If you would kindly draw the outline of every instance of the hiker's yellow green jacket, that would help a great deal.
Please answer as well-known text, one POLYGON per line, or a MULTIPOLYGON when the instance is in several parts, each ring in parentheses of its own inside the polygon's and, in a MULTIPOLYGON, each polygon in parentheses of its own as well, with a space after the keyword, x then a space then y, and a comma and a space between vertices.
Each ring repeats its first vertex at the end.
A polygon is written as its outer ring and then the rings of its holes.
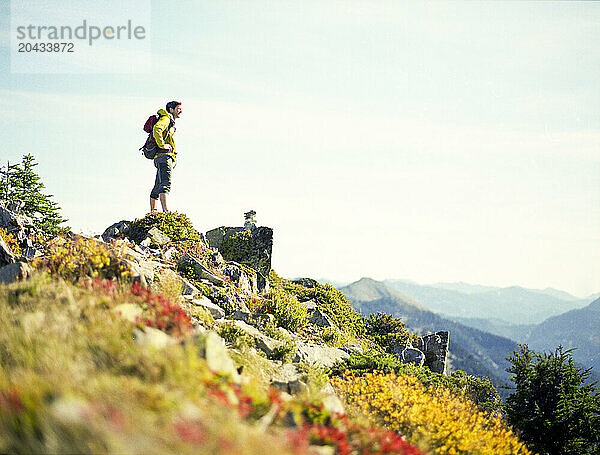
POLYGON ((156 158, 167 155, 170 156, 175 161, 175 153, 176 149, 174 137, 175 129, 174 121, 169 113, 163 109, 157 111, 159 118, 155 124, 152 133, 157 145, 161 149, 165 149, 165 144, 169 144, 172 146, 172 150, 157 153, 156 158))

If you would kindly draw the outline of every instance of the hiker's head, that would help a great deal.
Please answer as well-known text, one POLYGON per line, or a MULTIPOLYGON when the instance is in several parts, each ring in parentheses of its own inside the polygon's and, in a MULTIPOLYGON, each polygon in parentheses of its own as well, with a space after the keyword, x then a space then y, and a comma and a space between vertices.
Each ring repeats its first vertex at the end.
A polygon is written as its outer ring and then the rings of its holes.
POLYGON ((179 118, 181 115, 182 111, 181 106, 181 102, 177 101, 171 101, 166 104, 166 111, 173 115, 174 118, 179 118))

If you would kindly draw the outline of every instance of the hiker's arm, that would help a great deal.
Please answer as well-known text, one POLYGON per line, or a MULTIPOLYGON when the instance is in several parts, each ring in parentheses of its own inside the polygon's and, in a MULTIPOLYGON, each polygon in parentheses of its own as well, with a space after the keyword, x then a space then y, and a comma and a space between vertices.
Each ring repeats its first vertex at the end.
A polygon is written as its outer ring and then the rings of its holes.
POLYGON ((153 128, 153 132, 152 133, 157 145, 161 149, 171 149, 171 145, 165 142, 164 137, 164 131, 168 128, 170 123, 168 117, 164 116, 157 121, 153 128))

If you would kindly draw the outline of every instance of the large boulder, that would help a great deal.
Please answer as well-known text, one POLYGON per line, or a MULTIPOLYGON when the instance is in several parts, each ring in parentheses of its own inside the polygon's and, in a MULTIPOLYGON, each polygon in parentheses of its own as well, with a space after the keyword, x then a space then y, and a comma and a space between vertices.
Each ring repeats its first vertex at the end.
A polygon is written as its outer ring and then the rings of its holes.
MULTIPOLYGON (((272 228, 266 227, 257 227, 253 218, 251 223, 246 223, 246 227, 221 227, 210 230, 206 234, 206 239, 210 248, 217 248, 226 260, 233 261, 249 266, 261 274, 263 278, 268 276, 271 266, 273 239, 273 232, 272 228)), ((262 277, 258 277, 259 282, 262 277)))
POLYGON ((449 339, 449 332, 445 331, 442 331, 421 337, 421 342, 418 347, 424 353, 425 357, 424 365, 430 368, 431 371, 441 374, 446 374, 446 361, 448 353, 449 339))
POLYGON ((411 346, 408 346, 402 351, 401 356, 402 360, 404 364, 410 363, 414 364, 420 367, 424 365, 425 359, 425 354, 421 351, 411 346))
POLYGON ((9 284, 27 278, 32 272, 32 268, 27 263, 21 262, 11 263, 0 268, 0 283, 9 284))
POLYGON ((302 381, 302 376, 294 365, 287 363, 278 368, 277 370, 271 378, 271 385, 278 390, 294 395, 307 390, 306 383, 302 381))
POLYGON ((325 345, 319 345, 302 342, 300 342, 293 360, 295 362, 299 362, 311 364, 315 363, 321 366, 330 367, 338 361, 350 357, 350 355, 342 349, 325 345))
POLYGON ((149 247, 153 246, 156 247, 161 247, 170 243, 171 239, 160 231, 157 227, 152 227, 148 232, 146 237, 140 244, 143 246, 149 247))
POLYGON ((315 280, 311 278, 298 278, 298 279, 291 281, 295 284, 297 284, 307 288, 312 288, 316 287, 319 283, 315 280))
POLYGON ((144 327, 143 330, 135 329, 133 334, 135 342, 147 348, 158 349, 163 349, 169 345, 178 343, 176 340, 164 332, 158 329, 150 327, 144 327))
POLYGON ((310 323, 322 328, 331 328, 337 330, 337 328, 335 324, 327 314, 316 307, 312 312, 309 319, 309 323, 310 323))
POLYGON ((102 235, 102 239, 106 242, 110 242, 114 239, 117 239, 126 237, 129 231, 129 227, 132 221, 123 220, 113 224, 107 228, 105 230, 102 235))
POLYGON ((237 327, 241 329, 246 333, 252 337, 253 337, 256 343, 256 347, 266 354, 268 358, 274 355, 275 350, 283 344, 281 341, 272 338, 266 335, 256 328, 240 320, 232 320, 233 324, 237 327))
POLYGON ((227 318, 233 320, 240 320, 246 323, 251 325, 258 324, 268 324, 274 322, 274 314, 267 313, 251 314, 253 313, 237 310, 230 314, 227 318))
POLYGON ((11 264, 15 262, 15 257, 10 247, 5 243, 4 238, 0 235, 0 266, 5 266, 3 265, 11 264))
POLYGON ((224 341, 218 334, 213 331, 209 331, 195 337, 194 341, 199 350, 200 355, 206 359, 208 367, 214 372, 221 375, 229 377, 236 382, 240 380, 235 363, 228 354, 224 341))
POLYGON ((210 314, 215 318, 221 318, 225 316, 225 311, 219 306, 212 302, 208 297, 202 296, 201 298, 193 299, 189 302, 193 305, 201 308, 210 314))
POLYGON ((190 267, 191 270, 195 277, 199 281, 204 279, 214 284, 220 286, 224 285, 224 281, 212 273, 197 259, 188 253, 185 253, 178 261, 178 266, 186 267, 190 267))
POLYGON ((37 254, 30 239, 36 233, 36 229, 32 218, 24 214, 22 210, 24 206, 24 201, 4 201, 0 200, 0 226, 13 236, 17 241, 24 257, 29 258, 33 257, 37 254))

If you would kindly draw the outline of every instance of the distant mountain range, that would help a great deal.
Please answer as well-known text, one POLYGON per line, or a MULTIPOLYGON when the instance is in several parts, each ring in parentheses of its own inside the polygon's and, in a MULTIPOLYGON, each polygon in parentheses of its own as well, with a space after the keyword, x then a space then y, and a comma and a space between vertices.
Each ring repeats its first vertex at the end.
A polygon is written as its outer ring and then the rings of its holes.
POLYGON ((363 278, 356 282, 340 288, 356 310, 366 315, 380 311, 394 315, 402 319, 410 330, 420 334, 445 330, 450 331, 450 361, 449 370, 462 370, 470 374, 478 376, 488 376, 498 387, 509 383, 509 376, 505 370, 510 365, 506 358, 513 350, 517 349, 517 345, 514 341, 461 324, 441 317, 417 302, 401 294, 384 283, 368 278, 363 278))
POLYGON ((434 312, 456 318, 484 318, 488 320, 495 320, 500 327, 502 323, 517 324, 538 324, 549 317, 558 315, 577 308, 582 308, 594 300, 594 296, 582 299, 573 296, 565 292, 550 288, 543 290, 533 290, 516 286, 504 288, 474 285, 463 283, 442 283, 431 285, 421 285, 410 281, 393 279, 395 280, 384 280, 385 284, 411 299, 418 302, 434 312))
POLYGON ((457 283, 439 283, 431 285, 423 285, 407 280, 386 280, 382 282, 399 293, 405 301, 419 304, 438 314, 442 318, 451 320, 462 325, 507 338, 517 343, 527 344, 536 351, 550 351, 561 345, 566 349, 577 348, 573 353, 574 360, 586 368, 593 367, 596 377, 600 372, 600 300, 596 294, 585 299, 581 299, 559 290, 551 288, 537 290, 514 287, 504 288, 457 283))

